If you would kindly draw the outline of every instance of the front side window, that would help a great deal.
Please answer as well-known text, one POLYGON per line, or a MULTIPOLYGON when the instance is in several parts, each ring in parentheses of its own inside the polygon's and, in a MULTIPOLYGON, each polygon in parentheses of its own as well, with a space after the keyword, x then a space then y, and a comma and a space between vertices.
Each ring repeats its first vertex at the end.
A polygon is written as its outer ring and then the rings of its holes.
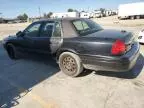
POLYGON ((37 23, 30 25, 25 31, 26 36, 31 37, 37 37, 39 33, 39 31, 41 24, 40 23, 37 23))
POLYGON ((103 29, 102 28, 102 27, 97 24, 96 23, 92 21, 87 19, 82 19, 84 20, 76 20, 72 22, 74 26, 75 27, 77 32, 79 33, 77 34, 84 35, 90 34, 96 32, 103 29))

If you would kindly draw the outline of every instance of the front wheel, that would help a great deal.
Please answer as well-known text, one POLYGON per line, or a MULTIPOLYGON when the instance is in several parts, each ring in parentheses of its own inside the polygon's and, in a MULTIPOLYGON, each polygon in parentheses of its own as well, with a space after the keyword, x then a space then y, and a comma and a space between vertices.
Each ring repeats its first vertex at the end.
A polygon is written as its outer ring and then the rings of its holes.
POLYGON ((8 44, 7 47, 7 52, 10 58, 14 60, 18 59, 17 52, 15 46, 12 44, 8 44))
POLYGON ((62 71, 63 72, 67 75, 72 77, 76 77, 77 76, 83 71, 83 66, 81 60, 78 55, 75 54, 70 52, 65 52, 61 54, 59 58, 59 66, 62 71))

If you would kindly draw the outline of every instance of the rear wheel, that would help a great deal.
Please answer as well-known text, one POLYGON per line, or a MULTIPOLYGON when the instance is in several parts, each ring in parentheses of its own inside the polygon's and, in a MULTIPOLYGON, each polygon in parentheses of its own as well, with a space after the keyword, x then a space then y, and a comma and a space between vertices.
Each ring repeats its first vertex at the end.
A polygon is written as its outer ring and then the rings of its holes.
POLYGON ((75 77, 79 75, 83 70, 83 66, 81 61, 78 55, 74 54, 70 52, 65 52, 61 54, 59 58, 59 66, 62 71, 63 72, 67 75, 70 76, 75 77))
POLYGON ((7 47, 7 52, 10 58, 14 60, 18 59, 17 52, 15 46, 11 44, 8 44, 7 47))

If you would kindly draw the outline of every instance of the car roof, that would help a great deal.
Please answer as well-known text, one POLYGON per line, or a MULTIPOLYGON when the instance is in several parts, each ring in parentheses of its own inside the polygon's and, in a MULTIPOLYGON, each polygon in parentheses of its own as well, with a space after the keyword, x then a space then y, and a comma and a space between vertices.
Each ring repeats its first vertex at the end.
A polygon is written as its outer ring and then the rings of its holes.
POLYGON ((60 18, 46 19, 42 19, 38 21, 35 22, 41 22, 56 21, 60 21, 61 23, 62 33, 64 38, 78 37, 79 35, 79 34, 76 29, 72 23, 72 21, 77 20, 88 20, 90 19, 82 18, 74 18, 68 17, 70 18, 66 17, 68 18, 60 18))
POLYGON ((38 21, 35 22, 42 22, 55 21, 61 21, 61 23, 63 35, 64 38, 68 38, 75 37, 79 36, 79 35, 74 26, 71 22, 72 21, 77 20, 81 20, 86 18, 56 18, 52 19, 42 19, 38 21))

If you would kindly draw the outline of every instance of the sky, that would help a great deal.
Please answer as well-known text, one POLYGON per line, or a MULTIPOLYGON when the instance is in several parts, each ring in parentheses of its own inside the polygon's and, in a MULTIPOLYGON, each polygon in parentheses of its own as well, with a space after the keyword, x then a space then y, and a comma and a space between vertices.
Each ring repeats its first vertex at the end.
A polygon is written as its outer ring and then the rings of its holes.
POLYGON ((14 18, 19 15, 25 13, 26 13, 31 17, 39 16, 39 9, 38 9, 40 6, 41 13, 43 16, 43 13, 54 12, 66 12, 68 8, 72 8, 78 10, 82 10, 82 9, 86 10, 90 9, 89 10, 102 8, 111 9, 117 9, 119 4, 129 3, 138 2, 144 2, 144 0, 0 0, 0 13, 3 13, 0 16, 7 18, 14 18))

